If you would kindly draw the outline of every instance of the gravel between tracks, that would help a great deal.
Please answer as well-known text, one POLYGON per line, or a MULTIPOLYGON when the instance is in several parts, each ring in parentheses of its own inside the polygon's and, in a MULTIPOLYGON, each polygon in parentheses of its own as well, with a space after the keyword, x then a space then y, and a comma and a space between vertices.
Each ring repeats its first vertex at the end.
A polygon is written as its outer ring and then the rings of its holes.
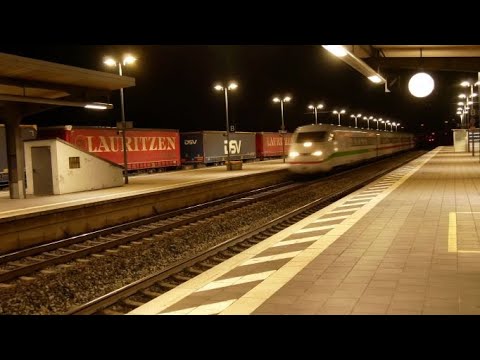
POLYGON ((355 181, 349 176, 333 182, 333 188, 321 184, 311 185, 293 194, 286 194, 281 197, 249 206, 196 224, 195 226, 156 236, 154 241, 145 241, 141 244, 123 248, 118 248, 116 252, 102 253, 102 257, 90 256, 84 261, 74 261, 66 265, 60 265, 32 275, 32 278, 17 280, 12 287, 0 286, 0 314, 60 314, 74 306, 79 305, 162 269, 180 260, 191 256, 214 245, 269 221, 312 200, 349 186, 377 171, 381 168, 391 167, 413 157, 417 152, 412 152, 390 159, 386 159, 366 169, 360 169, 356 172, 355 181))

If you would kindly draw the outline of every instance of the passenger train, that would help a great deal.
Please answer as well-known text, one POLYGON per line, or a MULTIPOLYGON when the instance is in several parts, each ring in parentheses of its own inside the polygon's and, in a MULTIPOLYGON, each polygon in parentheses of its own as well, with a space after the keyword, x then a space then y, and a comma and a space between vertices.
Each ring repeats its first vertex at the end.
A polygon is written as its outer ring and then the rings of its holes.
POLYGON ((336 166, 352 164, 414 148, 414 138, 412 134, 400 132, 392 132, 354 128, 330 125, 313 125, 299 126, 293 134, 287 160, 290 172, 298 174, 310 174, 329 171, 336 166))

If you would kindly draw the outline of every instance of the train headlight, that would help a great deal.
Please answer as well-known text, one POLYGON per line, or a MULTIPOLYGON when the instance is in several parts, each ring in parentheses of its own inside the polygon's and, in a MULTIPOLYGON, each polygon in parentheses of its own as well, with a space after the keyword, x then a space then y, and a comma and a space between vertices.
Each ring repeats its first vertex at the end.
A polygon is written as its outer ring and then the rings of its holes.
POLYGON ((314 156, 320 156, 324 153, 323 152, 319 150, 314 152, 311 154, 314 156))
POLYGON ((303 146, 306 147, 311 147, 312 146, 312 142, 304 142, 303 146))
POLYGON ((300 155, 299 154, 299 153, 295 151, 291 151, 289 154, 289 157, 294 158, 300 155))

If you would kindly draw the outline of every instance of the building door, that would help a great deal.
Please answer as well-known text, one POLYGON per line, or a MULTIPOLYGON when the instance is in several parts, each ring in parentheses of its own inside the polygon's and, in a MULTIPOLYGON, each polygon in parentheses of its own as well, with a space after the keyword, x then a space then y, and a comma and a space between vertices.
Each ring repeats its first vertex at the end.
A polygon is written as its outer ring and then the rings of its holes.
POLYGON ((31 148, 33 176, 34 195, 53 195, 53 187, 52 170, 50 148, 49 146, 43 146, 41 147, 33 147, 31 148))

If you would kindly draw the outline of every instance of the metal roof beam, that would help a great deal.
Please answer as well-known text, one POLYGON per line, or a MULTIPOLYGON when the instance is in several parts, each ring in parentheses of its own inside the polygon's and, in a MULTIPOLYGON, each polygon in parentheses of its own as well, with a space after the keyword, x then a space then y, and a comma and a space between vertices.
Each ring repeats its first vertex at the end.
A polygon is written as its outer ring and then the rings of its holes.
POLYGON ((426 70, 441 71, 475 72, 476 73, 480 71, 480 58, 422 58, 421 60, 418 58, 379 58, 373 59, 365 59, 365 62, 371 65, 379 66, 384 69, 388 68, 405 69, 413 69, 418 70, 420 67, 426 70))
POLYGON ((93 95, 102 96, 106 96, 111 92, 108 90, 92 89, 92 88, 70 85, 51 83, 40 81, 29 80, 12 78, 0 76, 0 85, 14 86, 20 89, 24 89, 29 88, 50 90, 54 92, 62 92, 68 95, 75 95, 79 96, 83 95, 87 93, 93 95))
POLYGON ((21 96, 0 94, 0 101, 11 102, 31 103, 51 105, 65 106, 78 107, 87 107, 87 105, 101 105, 108 109, 112 109, 114 105, 105 103, 99 103, 80 101, 71 101, 59 99, 52 99, 37 97, 21 96))
MULTIPOLYGON (((412 57, 416 58, 423 57, 421 58, 438 57, 442 58, 447 57, 480 57, 480 46, 476 45, 368 45, 374 49, 373 51, 358 51, 356 55, 361 58, 371 57, 375 56, 375 49, 384 54, 384 57, 412 57)), ((365 49, 366 45, 349 45, 355 48, 360 47, 361 49, 365 49)))
POLYGON ((359 58, 368 58, 377 56, 378 50, 372 47, 372 45, 343 45, 346 50, 347 50, 354 55, 359 58))

